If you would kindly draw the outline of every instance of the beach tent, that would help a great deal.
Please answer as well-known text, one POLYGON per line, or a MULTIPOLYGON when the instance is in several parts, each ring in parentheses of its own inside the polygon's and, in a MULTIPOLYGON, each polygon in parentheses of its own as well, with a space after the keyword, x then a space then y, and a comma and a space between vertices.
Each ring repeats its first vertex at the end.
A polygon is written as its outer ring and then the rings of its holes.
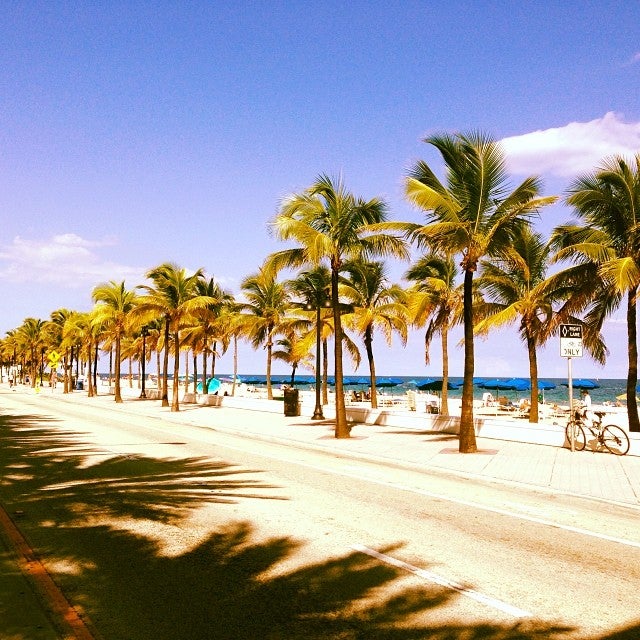
MULTIPOLYGON (((216 393, 219 389, 221 385, 221 381, 216 378, 210 378, 207 385, 208 393, 216 393)), ((203 387, 202 382, 197 384, 196 389, 197 393, 202 393, 203 387)))

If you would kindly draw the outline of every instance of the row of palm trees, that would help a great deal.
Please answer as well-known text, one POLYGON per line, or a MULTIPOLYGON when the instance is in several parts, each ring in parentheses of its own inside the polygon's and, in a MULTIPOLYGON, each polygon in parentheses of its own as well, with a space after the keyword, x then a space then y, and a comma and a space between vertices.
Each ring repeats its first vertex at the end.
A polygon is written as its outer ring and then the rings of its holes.
MULTIPOLYGON (((635 397, 637 381, 636 299, 640 282, 640 237, 637 218, 640 202, 640 154, 630 163, 619 157, 606 160, 601 168, 572 182, 565 199, 575 213, 575 222, 557 226, 547 240, 534 230, 534 221, 543 209, 559 198, 541 195, 541 181, 533 175, 511 190, 501 145, 483 133, 430 136, 424 141, 438 149, 447 171, 443 183, 422 160, 413 167, 406 178, 406 198, 424 213, 425 223, 389 221, 387 207, 381 199, 364 200, 349 192, 342 181, 321 174, 309 188, 285 199, 269 227, 276 237, 290 246, 267 257, 257 272, 244 279, 238 300, 200 270, 190 274, 175 264, 165 263, 147 272, 148 283, 128 291, 123 283, 107 282, 93 289, 94 309, 86 315, 59 309, 45 322, 31 318, 2 341, 1 357, 5 363, 19 351, 33 371, 42 347, 61 350, 66 367, 75 358, 94 372, 93 388, 98 348, 114 354, 116 402, 120 402, 120 363, 126 358, 141 359, 140 337, 144 328, 162 371, 162 402, 168 407, 169 350, 173 351, 175 382, 178 378, 181 351, 187 349, 203 362, 203 391, 207 389, 209 359, 213 376, 216 356, 234 345, 234 367, 237 371, 237 340, 245 340, 266 350, 267 392, 271 398, 271 365, 274 357, 288 362, 292 369, 322 367, 325 403, 329 339, 333 338, 336 410, 335 436, 349 437, 343 386, 343 351, 359 366, 358 340, 363 342, 371 379, 372 405, 376 407, 373 341, 376 329, 390 343, 393 334, 405 344, 410 326, 424 328, 426 364, 433 337, 440 335, 443 366, 443 411, 447 413, 448 337, 453 326, 463 324, 464 374, 459 448, 462 453, 476 451, 473 409, 474 337, 515 323, 526 347, 532 384, 530 421, 537 422, 537 348, 558 333, 561 323, 581 323, 586 351, 603 365, 608 352, 600 331, 604 322, 627 298, 628 360, 627 391, 630 430, 640 431, 635 397), (389 258, 412 261, 404 277, 412 284, 405 289, 388 281, 384 261, 389 258)), ((171 409, 179 410, 178 385, 174 383, 171 409)))

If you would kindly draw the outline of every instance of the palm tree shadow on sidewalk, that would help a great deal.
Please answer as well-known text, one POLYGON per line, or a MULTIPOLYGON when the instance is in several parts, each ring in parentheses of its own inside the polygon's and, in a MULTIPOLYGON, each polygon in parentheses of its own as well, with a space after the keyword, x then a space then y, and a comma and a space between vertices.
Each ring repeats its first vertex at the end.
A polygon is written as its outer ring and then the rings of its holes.
MULTIPOLYGON (((286 536, 258 540, 255 524, 230 520, 215 527, 206 538, 177 553, 168 553, 152 535, 153 527, 184 524, 186 515, 206 503, 224 511, 241 501, 281 499, 275 487, 259 481, 259 471, 239 470, 223 462, 200 459, 154 459, 141 456, 117 457, 87 465, 85 452, 71 432, 58 431, 50 420, 27 416, 0 416, 0 465, 3 481, 0 499, 10 513, 23 513, 18 524, 67 596, 90 620, 104 640, 251 640, 260 639, 421 640, 561 640, 569 630, 540 622, 514 625, 427 624, 423 621, 457 596, 442 587, 408 588, 399 584, 401 570, 381 564, 369 556, 354 551, 323 562, 306 562, 303 544, 286 536), (125 526, 133 521, 142 527, 125 526)), ((29 640, 17 629, 0 620, 0 637, 29 640)), ((640 626, 609 636, 590 640, 627 640, 638 637, 640 626)))

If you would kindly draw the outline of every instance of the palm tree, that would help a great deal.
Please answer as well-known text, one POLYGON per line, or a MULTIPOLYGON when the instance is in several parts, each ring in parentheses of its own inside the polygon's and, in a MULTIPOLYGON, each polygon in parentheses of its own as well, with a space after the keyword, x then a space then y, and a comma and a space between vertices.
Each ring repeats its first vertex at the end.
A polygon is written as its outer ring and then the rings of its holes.
POLYGON ((224 337, 222 332, 216 329, 216 324, 220 317, 224 308, 234 302, 233 295, 224 290, 214 278, 205 279, 203 278, 196 283, 196 288, 198 295, 209 297, 215 301, 202 310, 197 322, 192 331, 192 338, 202 353, 203 370, 202 375, 202 386, 203 394, 208 394, 207 354, 212 355, 212 368, 211 375, 215 375, 215 360, 217 353, 217 343, 221 337, 225 351, 228 344, 224 337), (211 347, 210 338, 214 339, 211 347))
POLYGON ((553 246, 559 249, 556 260, 570 259, 576 264, 576 270, 582 274, 581 282, 588 286, 593 303, 586 320, 589 325, 597 328, 619 307, 626 295, 628 370, 626 390, 630 431, 640 431, 640 423, 636 399, 638 376, 637 313, 636 307, 640 284, 640 153, 630 162, 619 156, 608 159, 595 172, 581 176, 570 186, 567 201, 572 207, 580 223, 557 226, 552 235, 553 246))
POLYGON ((369 368, 371 392, 371 407, 377 409, 376 374, 373 347, 374 332, 377 328, 381 332, 389 346, 394 332, 398 333, 404 346, 407 339, 407 310, 405 293, 401 287, 388 283, 383 263, 357 260, 344 263, 343 270, 349 275, 343 279, 342 294, 348 301, 352 308, 351 312, 345 316, 345 326, 353 330, 363 338, 365 346, 369 368))
POLYGON ((293 296, 299 300, 299 305, 309 317, 313 313, 314 320, 312 325, 313 331, 307 332, 305 351, 311 351, 311 345, 315 343, 315 361, 314 365, 315 381, 315 407, 312 419, 324 419, 322 404, 327 404, 327 379, 328 365, 326 356, 327 324, 325 317, 331 305, 330 298, 331 277, 330 272, 325 266, 319 266, 314 269, 300 272, 297 277, 289 281, 288 286, 293 296), (323 392, 323 400, 321 401, 321 387, 323 392))
MULTIPOLYGON (((63 349, 63 336, 65 324, 73 312, 65 308, 61 308, 51 312, 50 318, 46 323, 44 329, 46 341, 52 351, 56 351, 62 355, 62 365, 64 373, 64 393, 68 392, 68 352, 65 346, 63 349)), ((51 373, 52 379, 55 379, 57 366, 52 364, 51 367, 51 373)))
POLYGON ((528 177, 514 190, 509 193, 503 148, 487 135, 481 133, 437 135, 425 138, 425 142, 435 147, 441 154, 446 167, 447 184, 443 185, 428 165, 421 160, 414 166, 406 182, 406 197, 425 212, 427 225, 408 223, 395 227, 404 229, 408 237, 420 246, 443 254, 460 255, 463 274, 464 378, 460 427, 459 452, 468 453, 477 451, 473 417, 473 393, 474 357, 473 277, 479 262, 484 256, 497 257, 505 255, 512 243, 515 234, 542 207, 556 201, 555 197, 539 197, 540 182, 537 177, 528 177))
POLYGON ((134 309, 137 303, 137 294, 133 291, 126 289, 124 281, 120 282, 112 281, 100 284, 93 289, 92 297, 96 305, 94 309, 94 322, 103 323, 113 332, 115 348, 115 403, 122 403, 120 379, 121 361, 121 341, 127 328, 129 320, 128 316, 134 309))
MULTIPOLYGON (((488 300, 482 307, 482 320, 476 324, 476 332, 485 334, 492 330, 519 321, 519 333, 527 348, 531 386, 530 414, 529 422, 538 423, 538 380, 537 347, 545 342, 550 336, 550 324, 554 318, 554 307, 563 302, 570 292, 562 278, 555 276, 551 281, 545 278, 551 250, 540 234, 524 227, 515 238, 512 249, 507 256, 497 260, 481 262, 481 275, 476 282, 478 289, 483 292, 488 300)), ((602 343, 586 339, 585 344, 597 361, 602 361, 604 354, 602 343)))
POLYGON ((406 279, 416 283, 407 293, 409 311, 414 325, 420 327, 427 325, 425 333, 425 365, 430 364, 430 344, 434 335, 440 334, 442 357, 442 388, 440 404, 440 415, 448 416, 449 349, 448 344, 449 332, 452 327, 462 322, 463 298, 461 288, 457 283, 458 269, 451 256, 443 257, 434 253, 428 253, 419 258, 404 275, 406 279))
POLYGON ((281 327, 289 307, 289 298, 286 285, 277 281, 275 274, 272 270, 263 267, 256 273, 245 278, 241 284, 241 288, 246 302, 238 304, 243 314, 243 322, 246 333, 255 349, 264 344, 267 356, 266 364, 267 398, 273 400, 273 392, 271 382, 271 369, 273 354, 274 339, 281 327))
POLYGON ((167 378, 169 337, 172 338, 174 357, 174 370, 171 411, 179 411, 179 393, 180 331, 186 322, 205 313, 207 306, 216 303, 212 297, 197 294, 197 283, 203 276, 203 270, 199 269, 191 275, 187 275, 187 271, 174 263, 164 263, 146 273, 146 277, 153 282, 152 286, 145 285, 141 287, 146 293, 139 301, 138 314, 145 315, 154 314, 163 316, 165 320, 165 357, 163 391, 163 407, 168 404, 167 378))
POLYGON ((377 197, 367 201, 356 197, 347 191, 341 180, 336 181, 322 174, 306 191, 286 198, 272 224, 272 228, 279 239, 295 241, 298 247, 277 252, 270 257, 268 263, 276 268, 289 267, 299 267, 303 265, 318 266, 325 261, 331 269, 331 297, 334 325, 334 354, 336 409, 335 438, 349 438, 349 433, 343 388, 343 336, 339 290, 339 276, 345 260, 351 259, 393 256, 407 258, 406 244, 395 236, 379 231, 373 226, 386 220, 386 203, 377 197))
POLYGON ((40 354, 43 343, 45 322, 39 319, 33 318, 27 318, 17 330, 16 337, 22 348, 26 353, 28 359, 26 361, 28 368, 31 387, 35 387, 37 380, 37 373, 40 362, 40 354))

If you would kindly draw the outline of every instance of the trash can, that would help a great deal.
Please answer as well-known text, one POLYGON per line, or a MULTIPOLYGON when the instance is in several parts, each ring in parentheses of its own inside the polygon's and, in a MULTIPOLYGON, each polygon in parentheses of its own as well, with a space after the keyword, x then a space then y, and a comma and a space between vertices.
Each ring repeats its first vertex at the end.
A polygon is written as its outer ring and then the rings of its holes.
POLYGON ((299 393, 298 389, 292 388, 285 388, 284 391, 284 415, 292 417, 295 416, 300 416, 301 413, 300 408, 299 397, 299 393))
POLYGON ((84 390, 84 384, 82 380, 77 380, 75 387, 76 390, 84 390))

